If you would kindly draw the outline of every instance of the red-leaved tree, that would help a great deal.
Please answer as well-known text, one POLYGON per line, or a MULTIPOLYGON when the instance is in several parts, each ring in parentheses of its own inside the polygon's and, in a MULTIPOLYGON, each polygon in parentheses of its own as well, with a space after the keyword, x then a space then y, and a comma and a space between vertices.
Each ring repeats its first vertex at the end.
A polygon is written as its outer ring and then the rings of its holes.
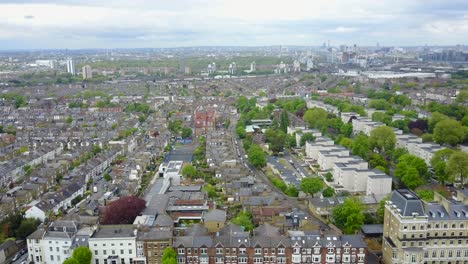
POLYGON ((108 205, 105 211, 104 219, 103 220, 103 224, 132 224, 135 219, 141 212, 146 206, 145 200, 139 198, 134 196, 125 196, 127 197, 122 197, 115 201, 114 201, 108 205))

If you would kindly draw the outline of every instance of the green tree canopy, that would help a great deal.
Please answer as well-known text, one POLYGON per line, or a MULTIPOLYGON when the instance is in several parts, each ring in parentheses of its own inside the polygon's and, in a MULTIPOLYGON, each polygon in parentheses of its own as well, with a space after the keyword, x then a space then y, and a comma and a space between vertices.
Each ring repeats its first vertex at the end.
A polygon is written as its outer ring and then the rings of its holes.
POLYGON ((328 187, 324 189, 322 193, 323 197, 333 197, 335 195, 335 191, 332 187, 328 187))
POLYGON ((359 231, 364 223, 364 216, 363 211, 364 208, 361 201, 355 197, 349 197, 345 199, 343 204, 336 206, 333 212, 333 219, 336 225, 341 229, 342 229, 345 234, 353 234, 359 231))
POLYGON ((249 231, 253 230, 254 228, 253 222, 252 219, 252 215, 250 212, 243 210, 245 211, 242 211, 234 218, 230 221, 233 223, 244 227, 244 230, 249 231))
POLYGON ((465 133, 461 125, 458 121, 451 119, 447 119, 441 121, 437 123, 434 129, 433 137, 435 141, 440 144, 449 144, 455 146, 463 141, 465 137, 465 133))
POLYGON ((183 127, 181 133, 181 137, 184 139, 190 138, 192 136, 192 132, 193 133, 191 128, 187 127, 183 127))
POLYGON ((312 132, 306 132, 308 133, 304 133, 301 137, 300 142, 300 146, 304 146, 307 141, 315 141, 316 138, 315 137, 312 132))
POLYGON ((324 183, 322 179, 318 177, 306 177, 308 178, 303 178, 301 182, 300 187, 302 191, 311 195, 313 195, 316 193, 320 192, 323 188, 325 184, 324 183))
POLYGON ((416 193, 422 200, 429 202, 434 201, 434 191, 430 190, 417 190, 416 193))
POLYGON ((324 110, 319 108, 314 108, 306 111, 303 117, 303 120, 310 126, 308 127, 314 128, 321 129, 326 126, 328 113, 324 110))
POLYGON ((445 115, 438 112, 434 112, 431 114, 431 118, 430 118, 428 123, 429 129, 429 131, 433 131, 435 127, 437 124, 438 123, 443 120, 449 119, 449 117, 445 115))
POLYGON ((427 176, 428 172, 427 166, 424 160, 416 156, 409 154, 405 154, 400 157, 394 173, 396 177, 400 178, 403 183, 406 186, 411 189, 415 189, 424 183, 423 177, 427 176))
POLYGON ((91 251, 88 247, 82 246, 78 247, 73 251, 73 258, 77 260, 80 264, 90 264, 92 259, 92 255, 93 255, 91 251))
POLYGON ((369 143, 370 149, 375 149, 380 153, 385 153, 389 151, 392 151, 395 147, 396 141, 396 137, 393 128, 386 126, 380 126, 371 131, 371 134, 369 138, 369 143))
POLYGON ((280 129, 285 133, 287 133, 287 128, 289 125, 289 117, 287 111, 284 111, 284 109, 281 113, 280 120, 280 129))
POLYGON ((369 139, 365 134, 361 133, 354 138, 352 146, 352 153, 361 157, 364 159, 367 159, 370 147, 369 139))
POLYGON ((265 133, 265 138, 267 143, 268 141, 269 145, 269 149, 275 153, 278 153, 283 151, 286 141, 286 135, 283 131, 279 130, 268 129, 265 133))
POLYGON ((175 251, 172 247, 166 247, 164 250, 162 258, 162 264, 177 264, 177 255, 175 251))
POLYGON ((259 168, 264 167, 266 164, 266 160, 267 162, 266 156, 262 149, 262 148, 255 144, 252 144, 249 149, 248 152, 248 159, 249 161, 254 167, 259 168))
POLYGON ((353 144, 353 140, 351 140, 351 139, 347 137, 343 137, 340 141, 339 144, 342 145, 342 146, 347 148, 352 149, 353 144))
POLYGON ((63 263, 64 264, 80 264, 80 263, 77 259, 73 258, 68 258, 70 259, 66 259, 63 263))
POLYGON ((446 170, 446 173, 462 184, 465 184, 465 179, 466 175, 468 172, 468 153, 464 152, 456 152, 451 155, 451 156, 448 162, 446 170))
POLYGON ((374 108, 378 110, 386 110, 392 107, 391 106, 391 105, 387 100, 383 99, 375 99, 369 102, 369 108, 374 108))
POLYGON ((432 159, 431 160, 431 165, 434 171, 434 173, 438 180, 443 184, 447 182, 453 183, 454 179, 450 177, 449 176, 446 172, 447 163, 449 160, 451 156, 455 151, 455 150, 447 148, 443 149, 435 152, 432 159))
POLYGON ((197 173, 196 169, 195 168, 192 164, 186 164, 182 169, 182 176, 186 177, 187 178, 192 178, 196 177, 197 173))

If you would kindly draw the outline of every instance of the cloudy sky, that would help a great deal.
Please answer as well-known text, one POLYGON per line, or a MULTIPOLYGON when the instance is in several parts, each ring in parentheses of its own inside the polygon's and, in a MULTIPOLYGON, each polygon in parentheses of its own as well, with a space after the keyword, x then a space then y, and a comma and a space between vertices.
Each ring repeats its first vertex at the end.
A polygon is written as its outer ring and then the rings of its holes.
POLYGON ((0 49, 101 48, 177 47, 227 45, 257 46, 262 45, 319 45, 328 40, 334 45, 347 44, 374 45, 378 42, 382 45, 402 46, 407 45, 443 45, 468 44, 468 0, 171 0, 62 0, 58 1, 38 0, 26 0, 8 1, 0 0, 0 49))

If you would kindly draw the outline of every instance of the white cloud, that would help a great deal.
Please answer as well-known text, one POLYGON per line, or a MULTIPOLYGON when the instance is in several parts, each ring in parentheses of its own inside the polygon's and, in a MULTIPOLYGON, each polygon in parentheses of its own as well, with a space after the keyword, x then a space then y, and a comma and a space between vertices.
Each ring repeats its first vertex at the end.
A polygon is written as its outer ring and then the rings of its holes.
POLYGON ((351 33, 355 32, 359 30, 357 27, 348 27, 340 26, 330 30, 326 30, 325 32, 336 33, 351 33))
MULTIPOLYGON (((311 44, 318 44, 329 39, 334 42, 353 43, 357 40, 375 43, 379 36, 385 37, 392 34, 392 41, 408 44, 420 44, 421 37, 416 36, 419 29, 429 34, 423 38, 431 42, 463 41, 467 43, 468 21, 467 17, 435 17, 430 8, 432 4, 437 4, 437 10, 444 5, 445 1, 429 0, 431 4, 422 0, 409 1, 405 0, 380 1, 370 0, 292 0, 285 1, 267 0, 179 0, 173 1, 127 0, 103 1, 81 0, 62 0, 56 3, 45 0, 41 3, 31 0, 21 3, 4 3, 0 2, 0 40, 32 41, 43 44, 49 42, 51 47, 67 47, 81 45, 117 46, 122 45, 138 47, 147 46, 230 45, 311 44)), ((457 13, 468 11, 457 9, 457 13)), ((454 7, 448 6, 444 11, 448 10, 454 7)))

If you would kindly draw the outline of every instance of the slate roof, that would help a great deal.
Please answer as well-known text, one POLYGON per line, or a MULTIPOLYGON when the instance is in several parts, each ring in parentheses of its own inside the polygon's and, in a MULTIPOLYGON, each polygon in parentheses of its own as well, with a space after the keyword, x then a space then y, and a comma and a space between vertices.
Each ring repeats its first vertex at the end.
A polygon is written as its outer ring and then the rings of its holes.
POLYGON ((381 224, 370 224, 366 225, 363 225, 361 229, 364 234, 370 235, 383 234, 383 225, 381 224))
POLYGON ((413 191, 406 189, 398 189, 394 191, 390 200, 395 206, 399 209, 402 216, 412 216, 414 212, 421 216, 425 215, 422 201, 419 198, 413 191))
POLYGON ((226 220, 226 211, 217 209, 214 209, 203 213, 203 221, 206 222, 214 221, 219 222, 225 222, 226 220))

